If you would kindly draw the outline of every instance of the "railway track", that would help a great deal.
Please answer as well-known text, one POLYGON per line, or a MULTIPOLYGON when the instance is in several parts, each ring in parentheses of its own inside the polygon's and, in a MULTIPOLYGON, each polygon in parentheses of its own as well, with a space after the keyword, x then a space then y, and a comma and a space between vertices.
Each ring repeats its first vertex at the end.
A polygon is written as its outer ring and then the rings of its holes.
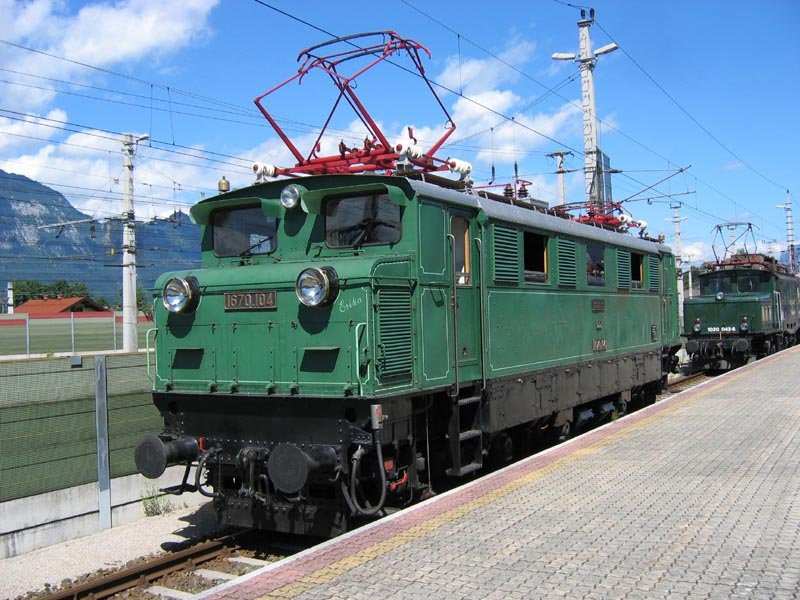
POLYGON ((140 563, 43 596, 50 600, 87 599, 97 600, 117 596, 128 599, 153 599, 158 597, 180 599, 186 599, 302 550, 318 541, 287 536, 273 537, 267 542, 256 532, 248 530, 205 541, 184 549, 144 560, 140 563))
POLYGON ((717 374, 704 371, 697 371, 697 372, 681 375, 669 381, 667 393, 672 394, 684 391, 706 381, 714 378, 717 374))

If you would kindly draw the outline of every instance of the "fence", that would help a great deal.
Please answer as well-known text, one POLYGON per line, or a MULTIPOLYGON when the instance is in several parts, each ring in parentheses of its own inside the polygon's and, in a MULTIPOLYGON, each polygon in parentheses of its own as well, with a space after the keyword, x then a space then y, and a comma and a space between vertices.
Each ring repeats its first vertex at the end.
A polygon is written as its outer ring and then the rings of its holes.
MULTIPOLYGON (((98 481, 98 447, 96 406, 101 386, 96 385, 96 362, 94 358, 69 357, 0 362, 0 444, 0 502, 11 500, 98 481)), ((136 473, 133 457, 135 444, 144 433, 159 431, 163 422, 151 401, 150 384, 146 371, 146 354, 120 354, 100 357, 106 371, 108 453, 111 478, 136 473)))
MULTIPOLYGON (((89 312, 30 315, 26 313, 0 315, 0 355, 44 355, 58 353, 97 352, 116 350, 122 347, 122 313, 109 311, 105 312, 89 312)), ((152 327, 152 323, 140 315, 137 330, 137 335, 140 348, 145 348, 145 332, 152 327)))

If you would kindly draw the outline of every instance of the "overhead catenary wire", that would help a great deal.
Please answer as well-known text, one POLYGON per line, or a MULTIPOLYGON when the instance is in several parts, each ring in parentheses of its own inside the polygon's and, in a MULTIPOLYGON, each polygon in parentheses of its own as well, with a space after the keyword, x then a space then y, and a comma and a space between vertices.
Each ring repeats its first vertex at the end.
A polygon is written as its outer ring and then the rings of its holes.
MULTIPOLYGON (((153 82, 149 82, 140 78, 132 77, 106 69, 98 68, 96 69, 100 71, 106 72, 112 74, 116 76, 125 77, 129 79, 138 83, 142 83, 148 85, 152 90, 154 86, 166 91, 170 90, 175 91, 175 89, 170 87, 159 84, 154 84, 153 82)), ((296 17, 269 5, 265 2, 260 2, 260 1, 256 3, 266 6, 283 14, 317 30, 323 32, 332 37, 336 37, 329 32, 310 23, 302 19, 299 19, 296 17)), ((234 106, 234 105, 213 99, 207 98, 194 93, 181 91, 180 93, 189 97, 194 97, 201 98, 205 101, 211 102, 218 106, 234 106)), ((77 61, 72 61, 69 59, 65 59, 49 53, 37 51, 41 54, 44 54, 60 60, 66 60, 75 64, 79 64, 84 67, 89 68, 97 68, 91 65, 85 63, 81 63, 77 61)), ((243 165, 237 167, 244 173, 248 171, 248 165, 241 164, 243 165)), ((18 44, 10 44, 10 45, 28 50, 36 51, 18 44)), ((459 36, 464 37, 464 41, 472 43, 469 39, 465 37, 461 34, 451 29, 453 31, 459 36)), ((723 197, 727 197, 717 190, 710 186, 708 187, 723 197)), ((166 159, 153 157, 152 160, 161 161, 167 162, 166 159)), ((169 145, 169 142, 155 142, 163 144, 169 145)), ((510 119, 504 115, 499 115, 506 118, 506 123, 510 119)), ((459 140, 454 140, 451 144, 456 144, 459 140)), ((453 93, 457 94, 459 93, 452 90, 447 90, 453 93)), ((499 155, 503 151, 498 149, 497 151, 499 155)), ((166 147, 162 149, 166 152, 169 151, 166 147)), ((195 158, 199 158, 201 157, 189 154, 195 158)), ((728 199, 735 203, 736 201, 728 197, 728 199)), ((243 160, 239 157, 235 157, 237 160, 243 160)), ((635 179, 631 178, 631 181, 636 181, 635 179)), ((443 89, 448 89, 441 86, 439 86, 443 89)), ((539 133, 534 130, 531 130, 535 133, 539 133)), ((411 6, 408 2, 404 3, 411 6)), ((164 103, 164 100, 158 100, 164 103)), ((88 132, 80 132, 83 133, 88 134, 88 132)), ((107 149, 102 149, 103 151, 107 151, 107 149)), ((623 177, 628 177, 627 175, 623 175, 623 177)), ((477 44, 476 47, 481 48, 477 44)), ((521 69, 520 72, 525 73, 521 69)), ((578 6, 576 5, 568 5, 571 6, 578 6)), ((653 151, 653 150, 648 148, 648 150, 653 151)), ((564 97, 559 95, 559 97, 564 97)), ((637 182, 640 184, 642 182, 637 182)), ((234 157, 230 157, 233 159, 234 157)))

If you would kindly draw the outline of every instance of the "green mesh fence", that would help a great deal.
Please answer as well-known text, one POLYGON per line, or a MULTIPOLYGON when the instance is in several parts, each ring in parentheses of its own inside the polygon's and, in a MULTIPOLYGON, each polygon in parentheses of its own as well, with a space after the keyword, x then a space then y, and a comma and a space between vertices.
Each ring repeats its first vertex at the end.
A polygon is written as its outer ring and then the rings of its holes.
MULTIPOLYGON (((0 355, 37 355, 70 352, 103 352, 121 349, 123 345, 122 323, 115 323, 114 318, 101 316, 86 318, 70 318, 69 314, 56 318, 40 318, 28 319, 26 314, 0 315, 0 355)), ((137 336, 140 349, 145 349, 147 331, 153 327, 153 323, 139 321, 137 325, 137 336)))
MULTIPOLYGON (((95 428, 95 366, 93 357, 84 357, 81 364, 74 366, 70 357, 0 363, 0 467, 0 502, 97 481, 96 433, 95 428)), ((112 478, 136 473, 133 455, 135 444, 144 433, 161 431, 162 420, 152 403, 144 355, 107 355, 110 466, 112 478)))

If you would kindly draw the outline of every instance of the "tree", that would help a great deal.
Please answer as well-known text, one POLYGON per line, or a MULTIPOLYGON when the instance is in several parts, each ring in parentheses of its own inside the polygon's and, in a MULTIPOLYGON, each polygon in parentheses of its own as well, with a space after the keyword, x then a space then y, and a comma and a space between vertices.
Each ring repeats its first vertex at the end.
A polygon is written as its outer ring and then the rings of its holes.
POLYGON ((145 316, 151 317, 153 312, 152 295, 146 291, 143 287, 139 286, 137 287, 136 300, 137 310, 142 312, 145 316))
POLYGON ((70 283, 65 280, 59 280, 49 283, 45 283, 34 280, 13 280, 15 306, 32 299, 41 299, 46 295, 55 297, 59 295, 65 297, 90 297, 90 292, 85 283, 81 282, 70 283))

